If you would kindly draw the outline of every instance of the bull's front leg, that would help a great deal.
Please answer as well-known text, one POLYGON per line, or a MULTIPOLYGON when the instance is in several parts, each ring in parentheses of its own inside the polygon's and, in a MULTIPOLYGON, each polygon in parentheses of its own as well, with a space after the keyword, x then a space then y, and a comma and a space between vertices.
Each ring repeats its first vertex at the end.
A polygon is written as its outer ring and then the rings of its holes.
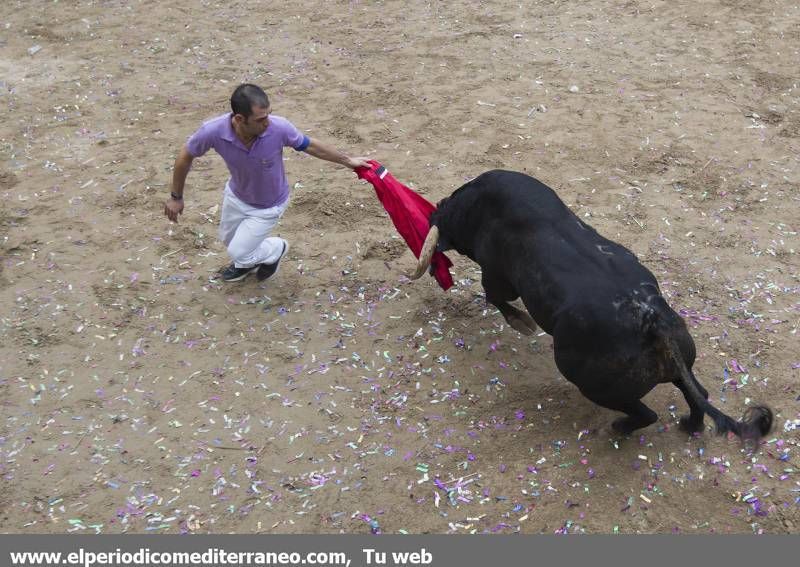
POLYGON ((507 303, 516 299, 518 296, 510 286, 488 278, 484 274, 482 278, 482 282, 486 295, 486 300, 497 307, 509 325, 516 330, 521 333, 529 336, 533 334, 537 328, 536 323, 528 313, 517 308, 507 303))
POLYGON ((529 314, 507 303, 493 303, 500 311, 509 325, 516 330, 521 333, 528 336, 533 335, 537 328, 535 321, 531 318, 529 314))

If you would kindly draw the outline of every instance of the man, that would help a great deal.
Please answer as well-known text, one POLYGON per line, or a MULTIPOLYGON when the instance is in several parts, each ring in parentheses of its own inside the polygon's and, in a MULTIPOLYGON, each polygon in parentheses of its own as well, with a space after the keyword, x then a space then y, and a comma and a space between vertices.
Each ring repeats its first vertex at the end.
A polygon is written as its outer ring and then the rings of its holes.
POLYGON ((231 175, 225 186, 219 233, 219 237, 225 244, 232 262, 222 273, 222 280, 236 283, 255 271, 260 282, 276 274, 280 262, 288 250, 288 241, 269 235, 287 208, 289 197, 289 187, 284 168, 282 156, 283 148, 288 146, 316 157, 354 169, 370 166, 364 158, 352 158, 316 139, 307 137, 285 118, 271 114, 271 107, 266 93, 258 85, 242 84, 236 88, 231 97, 231 112, 204 123, 188 140, 175 161, 170 199, 165 203, 164 212, 171 221, 176 222, 184 207, 183 197, 185 181, 194 159, 203 155, 212 147, 224 160, 231 175))

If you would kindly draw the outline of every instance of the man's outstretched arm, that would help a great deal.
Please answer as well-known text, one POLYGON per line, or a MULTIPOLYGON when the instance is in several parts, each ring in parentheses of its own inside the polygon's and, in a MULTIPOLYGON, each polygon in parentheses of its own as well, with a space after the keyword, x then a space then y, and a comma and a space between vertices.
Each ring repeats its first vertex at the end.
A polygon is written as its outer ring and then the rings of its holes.
POLYGON ((350 157, 336 149, 328 144, 314 138, 310 138, 309 144, 304 151, 309 154, 317 158, 339 164, 352 169, 360 167, 371 167, 366 158, 358 157, 350 157))

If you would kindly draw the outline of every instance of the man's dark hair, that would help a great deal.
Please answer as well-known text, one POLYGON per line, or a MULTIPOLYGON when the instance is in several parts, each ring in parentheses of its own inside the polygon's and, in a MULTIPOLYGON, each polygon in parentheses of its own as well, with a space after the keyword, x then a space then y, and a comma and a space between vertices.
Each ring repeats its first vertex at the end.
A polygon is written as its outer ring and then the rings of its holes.
POLYGON ((252 115, 252 107, 255 106, 264 108, 269 107, 269 100, 267 94, 257 85, 244 83, 238 86, 233 93, 230 100, 231 104, 231 108, 234 114, 240 114, 247 118, 252 115))

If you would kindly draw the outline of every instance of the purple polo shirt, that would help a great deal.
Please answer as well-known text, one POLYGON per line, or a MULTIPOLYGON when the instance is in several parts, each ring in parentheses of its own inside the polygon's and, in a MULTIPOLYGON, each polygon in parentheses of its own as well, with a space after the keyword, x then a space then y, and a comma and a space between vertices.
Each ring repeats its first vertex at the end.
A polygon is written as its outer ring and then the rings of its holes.
POLYGON ((269 208, 283 203, 288 199, 289 189, 282 157, 282 149, 287 146, 299 151, 305 150, 310 140, 285 118, 270 114, 268 128, 253 143, 249 150, 236 135, 231 123, 232 113, 227 113, 204 123, 188 140, 186 146, 190 154, 195 157, 203 156, 212 147, 224 160, 231 175, 228 184, 234 194, 245 203, 258 208, 269 208))

